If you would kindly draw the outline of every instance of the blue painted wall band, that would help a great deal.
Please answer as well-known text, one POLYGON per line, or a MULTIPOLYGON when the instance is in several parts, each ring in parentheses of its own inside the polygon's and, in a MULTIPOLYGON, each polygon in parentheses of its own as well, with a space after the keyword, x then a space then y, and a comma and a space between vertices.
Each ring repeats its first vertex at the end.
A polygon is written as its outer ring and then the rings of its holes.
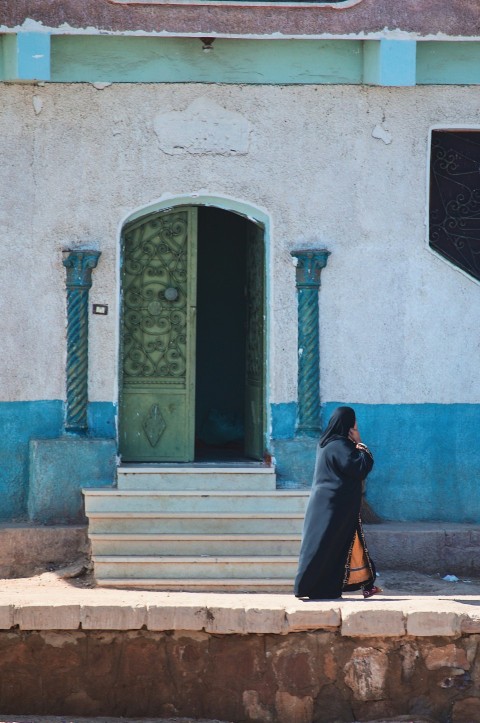
MULTIPOLYGON (((391 404, 354 404, 362 437, 371 448, 375 457, 375 465, 367 485, 369 502, 384 519, 416 521, 480 522, 480 496, 477 491, 480 474, 480 446, 477 438, 480 425, 480 404, 391 404)), ((25 519, 28 484, 29 443, 31 439, 51 439, 61 436, 65 403, 59 400, 0 403, 0 453, 2 460, 0 471, 0 519, 7 521, 25 519)), ((273 446, 279 470, 284 470, 284 477, 279 479, 280 486, 307 487, 311 484, 316 445, 315 440, 294 440, 296 402, 271 405, 273 446), (313 442, 300 448, 299 443, 313 442)), ((116 434, 116 406, 108 402, 94 402, 89 405, 89 429, 92 437, 115 439, 116 434)), ((322 426, 326 424, 332 412, 341 402, 330 402, 322 406, 322 426)))
MULTIPOLYGON (((478 430, 480 426, 480 404, 354 404, 359 427, 364 441, 371 448, 375 458, 375 465, 367 484, 367 497, 377 513, 387 520, 412 521, 441 521, 471 523, 480 523, 480 496, 478 492, 478 480, 480 476, 480 446, 478 442, 478 430)), ((280 474, 279 485, 290 488, 311 486, 316 447, 302 448, 300 456, 296 452, 294 441, 284 438, 273 444, 280 474)), ((272 409, 272 418, 282 432, 286 430, 293 410, 287 405, 281 405, 279 410, 272 409)), ((330 402, 322 405, 322 427, 324 428, 334 409, 342 403, 351 404, 348 400, 344 402, 330 402)))

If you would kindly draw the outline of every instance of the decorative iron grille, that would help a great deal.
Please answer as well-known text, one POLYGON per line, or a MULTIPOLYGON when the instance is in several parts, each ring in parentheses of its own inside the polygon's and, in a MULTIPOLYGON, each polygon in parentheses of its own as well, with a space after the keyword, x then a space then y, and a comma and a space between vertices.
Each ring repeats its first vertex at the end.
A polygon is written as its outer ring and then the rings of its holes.
POLYGON ((442 131, 432 131, 430 175, 429 242, 431 248, 476 279, 480 280, 480 131, 442 131))
POLYGON ((186 372, 187 276, 187 212, 178 212, 148 219, 125 234, 123 285, 123 333, 124 355, 123 372, 125 382, 137 377, 143 380, 162 377, 183 378, 186 372))

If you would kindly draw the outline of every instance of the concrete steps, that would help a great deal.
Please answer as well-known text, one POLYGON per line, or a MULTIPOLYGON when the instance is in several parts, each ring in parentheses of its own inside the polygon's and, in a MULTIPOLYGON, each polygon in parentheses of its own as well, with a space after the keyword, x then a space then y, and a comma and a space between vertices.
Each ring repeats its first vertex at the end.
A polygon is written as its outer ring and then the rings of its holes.
POLYGON ((171 513, 187 511, 195 513, 229 513, 232 509, 240 513, 254 513, 259 510, 267 510, 273 513, 303 513, 305 493, 294 491, 282 491, 262 492, 230 490, 226 491, 163 491, 153 490, 146 491, 93 489, 85 499, 85 509, 87 516, 92 512, 150 512, 171 513))
POLYGON ((286 593, 291 594, 293 590, 293 580, 289 578, 245 578, 241 579, 223 578, 208 578, 187 578, 183 579, 175 578, 163 578, 159 580, 148 578, 138 578, 126 580, 125 578, 103 578, 99 584, 103 587, 122 588, 185 592, 222 592, 241 593, 245 592, 264 593, 286 593))
POLYGON ((278 555, 297 556, 299 551, 301 535, 297 534, 202 534, 112 533, 91 533, 90 537, 99 553, 106 556, 121 555, 127 547, 131 555, 153 555, 167 556, 171 555, 188 556, 194 555, 201 549, 203 555, 218 555, 221 547, 222 553, 226 555, 254 555, 260 547, 263 555, 278 555))
POLYGON ((297 556, 267 556, 259 555, 249 556, 205 555, 201 554, 192 556, 118 555, 114 556, 96 555, 95 560, 98 577, 113 577, 130 579, 140 577, 147 579, 169 578, 174 579, 203 578, 219 579, 270 578, 283 577, 294 578, 297 561, 297 556))
POLYGON ((298 559, 304 512, 308 495, 306 491, 276 490, 274 469, 251 464, 246 466, 192 465, 175 465, 160 467, 127 465, 118 469, 118 489, 86 489, 84 493, 96 580, 103 586, 149 588, 167 590, 291 592, 298 559))
POLYGON ((276 476, 274 468, 268 467, 261 467, 256 464, 250 466, 230 465, 232 466, 199 464, 189 465, 171 465, 160 468, 148 465, 125 465, 118 468, 118 490, 165 490, 171 492, 178 490, 192 490, 223 491, 227 490, 276 491, 276 476))
MULTIPOLYGON (((303 513, 269 513, 268 511, 256 513, 193 513, 187 512, 167 513, 143 512, 137 513, 104 511, 88 513, 90 537, 93 532, 106 533, 110 532, 129 533, 173 533, 181 534, 187 530, 196 534, 209 533, 213 530, 217 533, 246 534, 251 533, 277 533, 281 534, 296 533, 300 534, 303 522, 303 513)), ((86 498, 91 490, 85 490, 86 498)))

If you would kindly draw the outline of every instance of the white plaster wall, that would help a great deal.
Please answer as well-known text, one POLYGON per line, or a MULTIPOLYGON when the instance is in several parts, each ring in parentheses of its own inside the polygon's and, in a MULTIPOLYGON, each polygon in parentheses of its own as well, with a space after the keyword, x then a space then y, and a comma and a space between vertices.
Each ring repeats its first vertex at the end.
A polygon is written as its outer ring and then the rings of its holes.
POLYGON ((36 86, 0 85, 0 214, 2 241, 0 267, 2 350, 0 365, 0 393, 2 401, 64 398, 65 334, 65 273, 61 263, 61 248, 92 247, 102 251, 89 301, 109 304, 109 316, 90 316, 90 399, 115 400, 117 349, 117 245, 120 220, 139 206, 148 205, 165 194, 189 194, 200 190, 232 197, 265 208, 271 216, 270 310, 271 402, 288 402, 296 399, 296 294, 291 250, 304 246, 329 248, 332 253, 321 280, 321 372, 323 400, 373 403, 480 402, 479 347, 480 287, 430 253, 425 244, 426 171, 429 127, 435 124, 480 124, 478 90, 466 87, 380 89, 355 86, 306 86, 112 85, 100 90, 86 84, 36 86), (172 131, 172 114, 187 111, 185 146, 172 131), (211 107, 213 116, 196 130, 195 114, 211 107), (235 114, 234 136, 230 145, 225 122, 235 114), (219 143, 215 139, 215 117, 220 127, 219 143))

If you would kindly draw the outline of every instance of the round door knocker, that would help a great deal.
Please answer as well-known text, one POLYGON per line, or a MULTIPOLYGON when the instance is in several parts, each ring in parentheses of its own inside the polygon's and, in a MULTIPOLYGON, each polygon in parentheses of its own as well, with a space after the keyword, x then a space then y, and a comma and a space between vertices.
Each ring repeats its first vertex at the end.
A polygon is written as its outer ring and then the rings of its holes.
POLYGON ((168 301, 174 301, 178 299, 179 293, 177 289, 172 287, 170 287, 165 290, 164 295, 165 299, 168 301))

